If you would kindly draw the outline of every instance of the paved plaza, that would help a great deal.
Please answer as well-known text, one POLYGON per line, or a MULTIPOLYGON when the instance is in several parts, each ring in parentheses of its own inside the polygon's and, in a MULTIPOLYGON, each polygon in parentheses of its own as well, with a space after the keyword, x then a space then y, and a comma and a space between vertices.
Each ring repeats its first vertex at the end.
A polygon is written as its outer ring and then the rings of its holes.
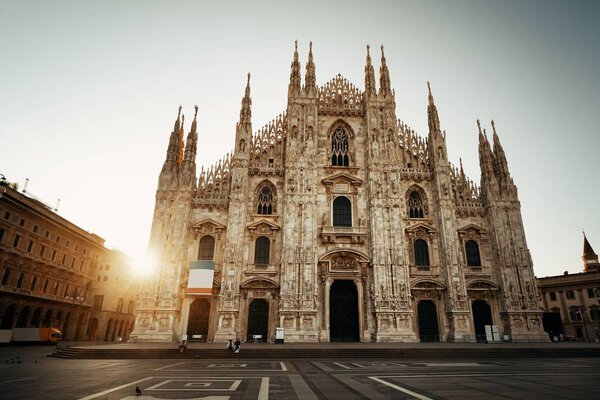
POLYGON ((489 359, 423 359, 373 360, 369 359, 259 360, 238 359, 234 355, 218 360, 180 360, 174 359, 152 360, 67 360, 47 357, 55 348, 33 347, 0 347, 0 399, 113 399, 117 400, 194 399, 232 400, 237 399, 345 399, 479 399, 597 399, 597 383, 600 376, 600 357, 527 359, 515 358, 489 359), (136 396, 136 386, 143 392, 136 396))

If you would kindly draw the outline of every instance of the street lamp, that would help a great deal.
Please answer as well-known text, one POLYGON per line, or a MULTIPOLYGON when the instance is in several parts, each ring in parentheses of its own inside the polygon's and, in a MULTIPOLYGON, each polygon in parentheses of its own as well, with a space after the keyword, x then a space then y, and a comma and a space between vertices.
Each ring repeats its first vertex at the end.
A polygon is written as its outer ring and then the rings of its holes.
POLYGON ((79 295, 79 289, 80 288, 76 287, 73 290, 73 295, 72 297, 66 296, 65 298, 69 300, 71 300, 70 312, 69 313, 69 318, 67 322, 67 328, 63 335, 66 338, 68 332, 70 331, 71 323, 73 320, 73 325, 75 325, 75 321, 73 310, 74 312, 74 305, 76 300, 80 301, 84 300, 84 297, 77 296, 79 295))

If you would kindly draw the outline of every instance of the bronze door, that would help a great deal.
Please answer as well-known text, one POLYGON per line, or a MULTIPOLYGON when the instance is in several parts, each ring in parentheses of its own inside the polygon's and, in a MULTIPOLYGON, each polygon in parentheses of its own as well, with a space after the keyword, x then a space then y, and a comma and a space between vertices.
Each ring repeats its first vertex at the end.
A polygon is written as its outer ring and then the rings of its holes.
POLYGON ((331 286, 330 293, 330 340, 333 342, 355 342, 359 341, 358 298, 357 289, 353 281, 349 280, 335 280, 331 286))
POLYGON ((486 338, 485 325, 492 325, 492 318, 490 306, 488 305, 486 301, 481 300, 477 300, 472 302, 472 308, 474 324, 476 339, 479 342, 483 342, 487 340, 486 338))
POLYGON ((210 314, 210 302, 205 299, 195 299, 191 305, 190 308, 187 331, 188 338, 192 339, 192 335, 202 335, 202 340, 206 340, 208 333, 210 314))
POLYGON ((269 305, 265 299, 254 299, 251 303, 249 307, 248 321, 247 340, 252 341, 267 341, 268 335, 268 327, 269 305), (254 335, 259 335, 263 337, 258 338, 254 335))
POLYGON ((439 333, 437 315, 437 310, 435 304, 429 300, 424 300, 419 302, 418 307, 418 311, 419 333, 421 342, 435 342, 439 341, 439 333))

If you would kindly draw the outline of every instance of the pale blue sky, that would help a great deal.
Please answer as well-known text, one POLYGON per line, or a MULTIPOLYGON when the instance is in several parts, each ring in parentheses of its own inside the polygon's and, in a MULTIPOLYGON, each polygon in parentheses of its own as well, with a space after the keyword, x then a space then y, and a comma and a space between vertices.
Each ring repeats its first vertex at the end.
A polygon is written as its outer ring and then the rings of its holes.
POLYGON ((598 154, 600 143, 597 121, 600 110, 600 1, 355 1, 258 1, 236 2, 197 1, 0 1, 0 172, 18 183, 30 178, 29 191, 53 204, 61 197, 60 214, 128 253, 139 253, 147 245, 158 176, 179 103, 191 119, 194 104, 200 105, 198 165, 210 165, 231 149, 247 72, 252 72, 253 121, 255 131, 285 109, 293 40, 299 39, 300 56, 304 65, 309 41, 313 40, 318 85, 341 73, 362 89, 366 43, 370 43, 378 70, 380 44, 384 44, 400 118, 425 137, 427 133, 426 80, 431 82, 452 161, 462 158, 467 175, 479 182, 476 118, 490 131, 489 119, 495 119, 520 196, 527 237, 538 276, 581 271, 582 227, 598 253, 600 249, 600 230, 598 154))

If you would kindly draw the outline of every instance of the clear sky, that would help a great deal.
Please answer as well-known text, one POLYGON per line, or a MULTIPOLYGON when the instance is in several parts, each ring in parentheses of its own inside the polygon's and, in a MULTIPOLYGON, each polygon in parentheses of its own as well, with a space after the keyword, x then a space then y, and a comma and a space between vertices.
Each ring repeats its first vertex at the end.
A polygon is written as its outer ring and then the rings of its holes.
POLYGON ((0 173, 21 184, 29 177, 29 191, 52 205, 61 198, 59 214, 106 239, 108 244, 134 255, 145 250, 149 235, 157 181, 179 104, 188 118, 187 132, 195 104, 199 105, 198 167, 211 164, 231 149, 247 72, 252 72, 253 123, 255 131, 285 109, 293 42, 298 39, 301 59, 304 66, 309 40, 313 41, 318 85, 341 73, 360 88, 364 87, 365 45, 371 43, 376 69, 379 65, 379 44, 384 44, 393 87, 396 91, 397 115, 423 136, 427 135, 426 80, 431 82, 443 129, 447 131, 449 158, 457 165, 460 156, 471 180, 479 181, 476 118, 490 131, 490 119, 494 119, 519 193, 527 237, 538 276, 581 271, 582 227, 596 251, 600 253, 599 164, 600 136, 597 122, 600 112, 600 1, 308 1, 16 1, 0 0, 0 173))

